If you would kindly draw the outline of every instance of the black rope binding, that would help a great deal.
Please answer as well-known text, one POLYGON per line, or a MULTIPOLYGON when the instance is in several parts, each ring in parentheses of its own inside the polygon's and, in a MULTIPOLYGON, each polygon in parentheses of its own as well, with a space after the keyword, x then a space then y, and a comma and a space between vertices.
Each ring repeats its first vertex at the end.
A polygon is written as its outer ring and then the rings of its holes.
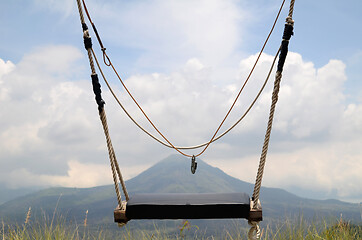
POLYGON ((101 91, 101 86, 99 82, 98 76, 97 74, 93 74, 91 75, 92 81, 93 91, 95 95, 95 99, 97 103, 99 112, 101 112, 103 109, 105 103, 103 99, 102 100, 101 91))
POLYGON ((90 37, 85 36, 83 37, 84 41, 84 45, 87 50, 91 48, 92 48, 92 41, 90 37))
POLYGON ((285 24, 284 32, 283 35, 283 39, 281 45, 281 50, 278 63, 277 70, 277 71, 282 72, 288 51, 289 40, 293 34, 293 25, 289 24, 285 24))
MULTIPOLYGON (((91 77, 92 81, 93 91, 95 95, 95 99, 98 106, 99 113, 100 112, 103 110, 105 102, 104 101, 102 98, 101 93, 102 93, 101 88, 101 86, 99 82, 98 75, 96 74, 92 74, 91 77)), ((84 34, 83 38, 84 42, 84 46, 87 51, 92 48, 92 42, 91 38, 86 31, 88 31, 88 27, 87 27, 86 23, 82 23, 82 27, 84 34)))
POLYGON ((84 33, 83 37, 85 49, 87 50, 91 48, 92 48, 92 42, 91 38, 87 32, 88 31, 88 27, 87 27, 86 23, 82 23, 82 28, 84 33))
POLYGON ((82 28, 83 32, 87 30, 88 30, 87 24, 86 23, 82 23, 82 28))

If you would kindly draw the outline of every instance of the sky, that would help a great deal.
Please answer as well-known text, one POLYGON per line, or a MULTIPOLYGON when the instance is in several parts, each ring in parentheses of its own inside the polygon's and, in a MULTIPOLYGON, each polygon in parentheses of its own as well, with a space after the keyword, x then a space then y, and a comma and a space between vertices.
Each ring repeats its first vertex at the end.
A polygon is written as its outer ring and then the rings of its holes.
MULTIPOLYGON (((281 0, 193 0, 177 1, 151 0, 127 1, 106 0, 102 1, 86 0, 88 8, 109 55, 126 85, 155 124, 176 146, 188 146, 208 142, 231 105, 256 59, 281 4, 281 0)), ((14 189, 21 188, 61 186, 70 187, 88 187, 111 184, 112 180, 105 140, 92 91, 88 59, 83 45, 82 32, 75 0, 0 0, 0 186, 14 189)), ((358 0, 343 1, 311 0, 296 0, 294 13, 295 29, 290 44, 279 95, 263 181, 264 186, 282 188, 304 197, 323 199, 333 198, 354 202, 362 202, 362 31, 358 24, 362 22, 362 2, 358 0)), ((253 108, 243 121, 227 135, 211 145, 201 157, 206 162, 239 179, 254 183, 268 118, 275 68, 271 79, 253 108)), ((114 100, 105 84, 101 82, 112 141, 125 179, 130 179, 162 159, 176 152, 159 144, 139 130, 127 117, 114 100)), ((221 131, 225 130, 239 119, 261 88, 280 43, 289 4, 287 0, 273 33, 251 78, 221 131)), ((105 73, 120 100, 136 120, 149 131, 156 134, 126 93, 112 72, 103 64, 105 73)), ((100 60, 103 56, 91 30, 95 50, 100 60)), ((186 153, 197 154, 199 149, 186 153)))

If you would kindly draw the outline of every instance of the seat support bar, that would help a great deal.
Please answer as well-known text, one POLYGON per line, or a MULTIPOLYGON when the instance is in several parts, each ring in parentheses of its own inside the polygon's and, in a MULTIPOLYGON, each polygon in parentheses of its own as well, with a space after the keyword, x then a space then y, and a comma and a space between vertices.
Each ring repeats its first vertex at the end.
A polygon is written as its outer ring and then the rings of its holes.
POLYGON ((251 201, 248 195, 244 193, 226 193, 218 194, 212 193, 210 194, 141 194, 135 195, 127 202, 123 202, 122 208, 117 207, 114 212, 114 218, 115 222, 124 224, 133 219, 209 219, 244 218, 253 221, 262 221, 262 210, 259 203, 256 209, 253 208, 253 201, 251 201))

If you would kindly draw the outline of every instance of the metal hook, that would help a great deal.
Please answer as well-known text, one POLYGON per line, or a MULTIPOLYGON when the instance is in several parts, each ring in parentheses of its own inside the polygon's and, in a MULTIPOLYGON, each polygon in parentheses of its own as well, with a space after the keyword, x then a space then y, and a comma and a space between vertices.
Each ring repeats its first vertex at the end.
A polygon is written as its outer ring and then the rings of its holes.
POLYGON ((191 170, 192 174, 195 174, 197 167, 196 157, 193 155, 191 161, 192 159, 191 166, 191 170))

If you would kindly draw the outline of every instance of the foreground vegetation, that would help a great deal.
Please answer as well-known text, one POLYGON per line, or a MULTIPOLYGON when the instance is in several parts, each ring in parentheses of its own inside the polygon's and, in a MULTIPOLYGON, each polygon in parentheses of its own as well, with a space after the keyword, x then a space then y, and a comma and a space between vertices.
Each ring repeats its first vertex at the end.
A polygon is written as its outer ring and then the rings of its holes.
MULTIPOLYGON (((172 230, 156 226, 151 230, 133 230, 126 228, 119 230, 113 231, 105 229, 98 229, 88 225, 86 215, 83 223, 79 224, 72 224, 66 222, 64 218, 53 215, 51 218, 43 217, 42 221, 31 221, 31 210, 29 209, 25 222, 21 225, 6 225, 2 220, 2 225, 0 239, 7 240, 28 240, 32 239, 45 240, 63 240, 67 239, 76 240, 109 239, 131 240, 146 239, 160 239, 164 240, 175 239, 203 239, 212 240, 221 239, 226 240, 247 239, 248 228, 236 225, 233 230, 226 230, 216 236, 207 234, 197 226, 185 220, 175 229, 172 230)), ((278 223, 274 226, 269 225, 262 228, 261 234, 263 239, 268 240, 280 239, 297 240, 302 239, 349 240, 362 240, 362 226, 347 223, 342 218, 328 223, 326 220, 309 222, 302 219, 295 221, 286 220, 283 222, 278 223)))

